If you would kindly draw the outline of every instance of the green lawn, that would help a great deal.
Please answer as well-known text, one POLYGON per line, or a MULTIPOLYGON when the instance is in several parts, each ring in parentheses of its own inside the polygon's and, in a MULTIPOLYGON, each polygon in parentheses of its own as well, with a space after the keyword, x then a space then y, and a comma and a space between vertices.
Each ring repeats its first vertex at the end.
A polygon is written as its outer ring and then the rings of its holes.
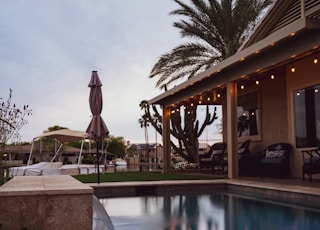
MULTIPOLYGON (((208 175, 199 175, 181 174, 175 173, 165 174, 153 172, 145 171, 138 171, 136 172, 118 172, 112 173, 100 174, 100 182, 116 182, 139 181, 150 181, 173 180, 202 180, 215 179, 219 179, 223 178, 222 176, 208 175)), ((84 183, 96 183, 97 181, 97 174, 91 174, 87 175, 77 175, 73 177, 84 183)))

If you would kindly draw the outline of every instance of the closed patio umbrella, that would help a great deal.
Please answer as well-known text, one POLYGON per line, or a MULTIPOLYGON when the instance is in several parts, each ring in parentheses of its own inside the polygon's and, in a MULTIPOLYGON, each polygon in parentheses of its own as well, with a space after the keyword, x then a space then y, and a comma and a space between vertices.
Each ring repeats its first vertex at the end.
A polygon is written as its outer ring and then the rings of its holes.
POLYGON ((102 142, 104 138, 108 135, 109 131, 101 115, 103 104, 102 93, 101 88, 102 84, 99 78, 97 71, 92 71, 91 79, 89 83, 88 87, 90 87, 90 92, 89 101, 90 107, 92 114, 92 118, 90 123, 86 131, 90 136, 91 139, 96 141, 97 147, 97 157, 98 161, 97 162, 98 166, 97 171, 98 169, 98 183, 100 183, 99 166, 99 155, 98 142, 102 142))

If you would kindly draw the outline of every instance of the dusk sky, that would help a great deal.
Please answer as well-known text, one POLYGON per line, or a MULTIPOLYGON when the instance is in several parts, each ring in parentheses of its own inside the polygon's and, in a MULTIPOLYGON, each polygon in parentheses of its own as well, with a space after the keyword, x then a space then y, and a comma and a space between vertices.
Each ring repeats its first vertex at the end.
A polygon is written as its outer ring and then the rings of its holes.
MULTIPOLYGON (((138 104, 145 99, 150 99, 162 92, 155 88, 156 79, 149 79, 148 76, 153 66, 161 55, 172 50, 176 46, 184 42, 177 29, 173 28, 172 23, 178 18, 168 14, 179 7, 173 0, 129 0, 125 1, 113 0, 26 0, 1 1, 0 16, 0 98, 7 98, 11 88, 13 92, 13 101, 19 108, 27 104, 33 109, 33 115, 27 118, 29 122, 21 131, 22 141, 30 141, 49 127, 56 125, 63 126, 71 129, 85 131, 91 119, 91 114, 88 101, 90 90, 88 86, 92 70, 97 70, 102 83, 103 97, 104 101, 102 115, 112 135, 121 136, 132 142, 144 142, 144 132, 137 120, 143 115, 138 104)), ((149 138, 151 142, 155 140, 154 128, 149 130, 149 138)))

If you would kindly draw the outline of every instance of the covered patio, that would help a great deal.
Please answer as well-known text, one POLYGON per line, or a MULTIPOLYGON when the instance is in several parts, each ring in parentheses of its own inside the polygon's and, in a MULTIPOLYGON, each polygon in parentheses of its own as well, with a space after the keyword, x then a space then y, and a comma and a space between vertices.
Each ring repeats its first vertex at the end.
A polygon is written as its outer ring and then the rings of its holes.
POLYGON ((320 114, 318 89, 320 88, 320 63, 317 62, 320 49, 320 2, 316 0, 292 0, 282 1, 278 0, 273 3, 266 15, 255 29, 253 33, 243 45, 236 54, 196 76, 150 100, 149 104, 156 104, 161 105, 163 112, 163 126, 164 172, 170 172, 170 116, 173 111, 187 104, 206 105, 222 105, 223 135, 223 141, 227 143, 228 163, 228 178, 235 178, 239 177, 238 152, 238 147, 242 142, 251 139, 250 152, 259 152, 269 145, 282 142, 289 143, 293 146, 293 151, 290 157, 290 175, 295 178, 301 178, 303 160, 301 151, 314 148, 320 146, 320 114), (239 131, 239 118, 243 115, 248 119, 249 125, 246 129, 239 131), (303 96, 302 101, 298 96, 303 96), (310 101, 311 95, 314 99, 310 101))

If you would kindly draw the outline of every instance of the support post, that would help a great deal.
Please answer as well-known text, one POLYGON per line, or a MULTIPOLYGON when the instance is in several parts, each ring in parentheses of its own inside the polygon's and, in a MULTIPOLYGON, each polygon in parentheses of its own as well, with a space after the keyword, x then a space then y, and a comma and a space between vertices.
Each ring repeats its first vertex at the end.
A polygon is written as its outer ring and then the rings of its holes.
POLYGON ((239 173, 238 172, 238 159, 237 144, 238 140, 237 135, 237 87, 235 81, 227 83, 227 141, 228 163, 228 177, 232 179, 233 178, 237 178, 239 173))
POLYGON ((163 112, 162 120, 163 126, 162 136, 163 138, 163 173, 170 173, 171 161, 171 155, 170 136, 170 108, 168 107, 163 106, 162 110, 163 112))

